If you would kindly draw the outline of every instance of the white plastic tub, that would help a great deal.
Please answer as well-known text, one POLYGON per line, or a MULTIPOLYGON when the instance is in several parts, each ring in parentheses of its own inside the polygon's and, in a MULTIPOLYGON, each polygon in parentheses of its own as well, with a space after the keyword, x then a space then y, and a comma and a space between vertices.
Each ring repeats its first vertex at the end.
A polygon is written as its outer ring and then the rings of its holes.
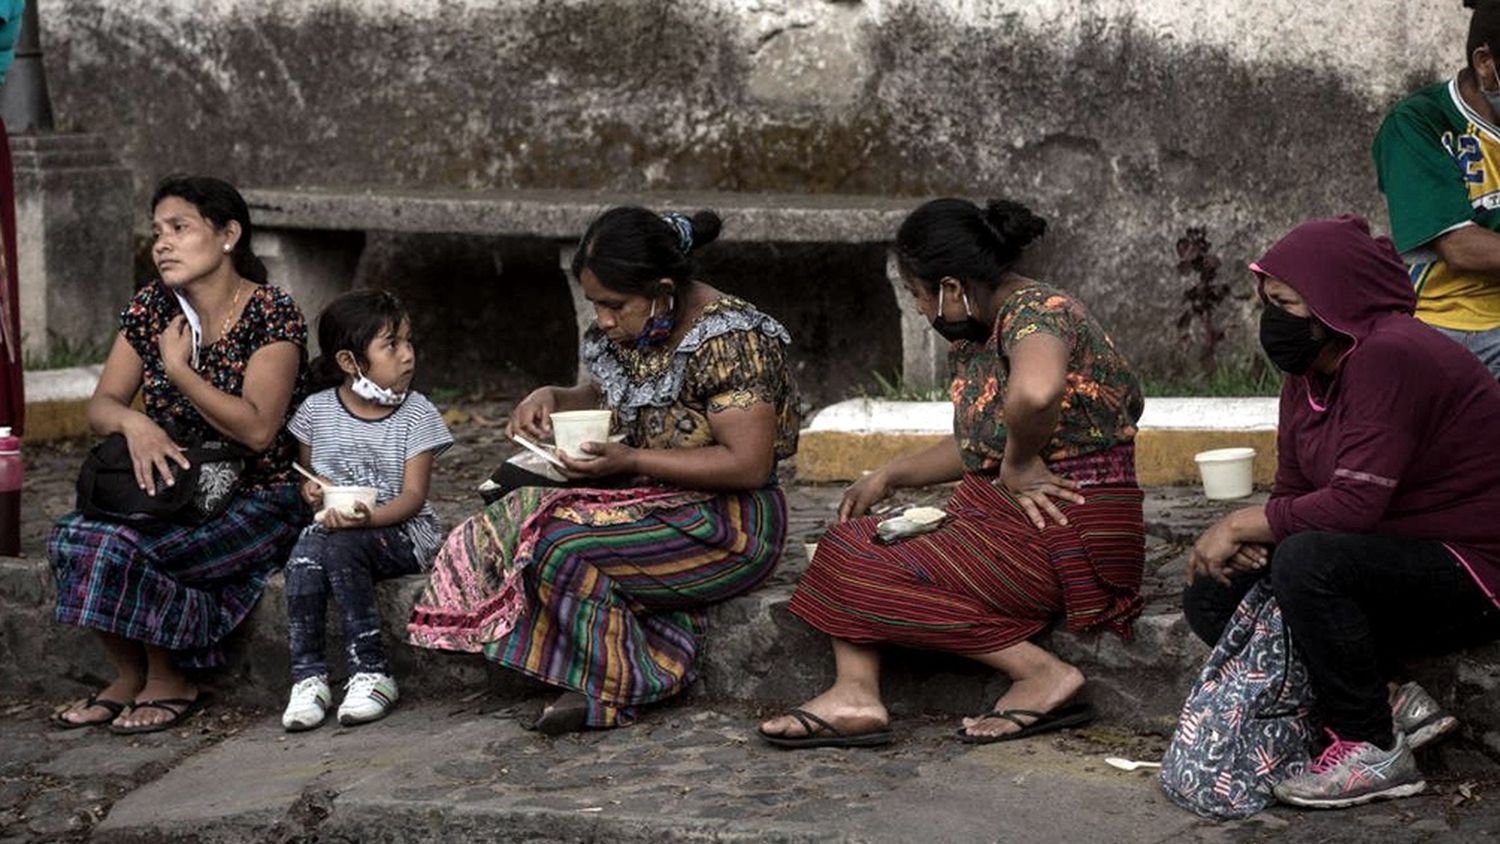
POLYGON ((1205 497, 1214 500, 1224 500, 1242 498, 1250 495, 1253 491, 1253 467, 1256 449, 1248 447, 1214 449, 1194 455, 1202 478, 1205 497))

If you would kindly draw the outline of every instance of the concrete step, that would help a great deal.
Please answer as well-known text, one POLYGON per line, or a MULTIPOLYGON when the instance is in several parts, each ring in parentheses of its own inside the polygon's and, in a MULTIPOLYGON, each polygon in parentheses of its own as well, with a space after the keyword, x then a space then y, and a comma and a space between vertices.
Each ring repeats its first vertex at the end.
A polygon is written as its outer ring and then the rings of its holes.
POLYGON ((419 703, 400 707, 384 722, 351 730, 331 727, 289 736, 269 719, 178 763, 165 777, 137 789, 116 803, 91 837, 104 842, 212 841, 226 843, 271 841, 786 842, 876 842, 1012 840, 1001 828, 1034 842, 1194 840, 1204 822, 1170 804, 1149 776, 1123 775, 1097 762, 1106 752, 1151 753, 1150 746, 1099 746, 1074 736, 1016 746, 969 747, 954 740, 947 721, 902 724, 898 742, 880 750, 777 751, 750 740, 748 713, 684 707, 656 711, 632 729, 589 733, 553 740, 522 730, 510 714, 477 705, 457 715, 439 705, 419 703))
MULTIPOLYGON (((1189 632, 1180 614, 1179 599, 1186 543, 1233 504, 1208 503, 1188 488, 1150 489, 1146 502, 1149 558, 1143 592, 1149 602, 1130 643, 1111 635, 1082 635, 1053 630, 1040 642, 1080 667, 1088 678, 1086 693, 1112 725, 1162 731, 1170 726, 1207 650, 1189 632)), ((793 508, 790 544, 779 571, 763 589, 713 608, 700 681, 689 689, 687 700, 772 710, 799 702, 828 686, 834 672, 827 639, 787 611, 789 597, 808 560, 801 540, 826 523, 825 507, 793 508)), ((0 558, 0 695, 38 700, 62 700, 91 690, 110 677, 108 665, 85 632, 52 622, 53 578, 38 554, 28 559, 0 558)), ((406 696, 450 702, 482 691, 517 700, 538 690, 534 684, 477 656, 428 651, 404 645, 403 628, 423 578, 410 576, 380 585, 378 592, 390 656, 406 696)), ((1004 680, 968 661, 947 655, 892 649, 885 661, 883 683, 886 700, 898 718, 921 713, 970 713, 987 707, 1004 689, 1004 680)), ((289 673, 284 591, 278 574, 250 618, 230 640, 231 665, 203 678, 227 702, 276 709, 283 705, 289 673)), ((1417 677, 1470 725, 1474 735, 1500 753, 1500 646, 1489 646, 1419 665, 1417 677)), ((339 673, 339 622, 331 612, 328 629, 335 673, 339 673)))
MULTIPOLYGON (((795 704, 825 688, 834 676, 828 639, 790 613, 787 607, 794 583, 807 563, 799 547, 766 588, 712 608, 701 678, 689 691, 690 699, 772 708, 795 704)), ((1041 643, 1078 665, 1089 678, 1088 695, 1108 718, 1125 726, 1160 729, 1171 722, 1205 648, 1192 637, 1170 600, 1160 600, 1137 622, 1135 640, 1127 643, 1112 635, 1081 635, 1054 630, 1041 643)), ((108 677, 108 668, 83 632, 51 623, 53 588, 48 568, 39 561, 4 560, 0 570, 0 694, 64 697, 83 692, 108 677)), ((404 642, 404 625, 426 579, 412 575, 380 584, 377 591, 390 659, 406 695, 447 700, 484 690, 519 698, 534 688, 527 680, 476 655, 436 652, 413 647, 404 642)), ((229 666, 205 678, 226 701, 270 708, 283 706, 289 675, 283 578, 275 574, 253 613, 228 642, 229 666)), ((995 673, 962 658, 925 652, 893 650, 886 662, 883 684, 895 715, 929 712, 964 714, 985 709, 1006 685, 995 673)), ((339 672, 340 635, 338 618, 331 610, 328 630, 335 674, 339 672)), ((1176 549, 1157 542, 1159 553, 1171 558, 1176 549)), ((1175 557, 1157 568, 1176 568, 1175 557)))

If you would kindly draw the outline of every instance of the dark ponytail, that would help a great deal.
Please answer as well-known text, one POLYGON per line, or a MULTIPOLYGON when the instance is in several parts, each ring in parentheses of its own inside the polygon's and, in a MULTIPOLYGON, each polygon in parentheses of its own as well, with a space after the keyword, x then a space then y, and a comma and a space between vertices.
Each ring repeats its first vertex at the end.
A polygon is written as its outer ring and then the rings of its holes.
POLYGON ((1500 0, 1463 0, 1464 7, 1473 10, 1467 36, 1465 61, 1468 68, 1473 69, 1473 53, 1481 47, 1487 48, 1500 62, 1500 19, 1500 0))
POLYGON ((396 331, 402 323, 409 320, 409 312, 395 295, 380 289, 362 289, 341 294, 324 307, 317 321, 319 356, 309 364, 311 389, 315 391, 337 386, 344 381, 345 375, 336 360, 337 352, 344 350, 350 351, 362 368, 368 369, 369 362, 366 353, 370 344, 388 328, 396 331))
POLYGON ((252 242, 253 229, 247 204, 235 187, 227 182, 213 177, 201 176, 173 175, 165 178, 158 185, 149 204, 153 213, 161 201, 169 197, 178 198, 194 206, 203 217, 217 229, 222 229, 232 220, 239 224, 241 233, 231 254, 232 265, 240 276, 257 284, 265 284, 269 278, 265 264, 253 253, 252 242))
POLYGON ((1027 246, 1046 232, 1046 221, 1019 203, 1002 199, 990 200, 984 209, 965 199, 943 198, 927 202, 912 212, 898 229, 895 247, 897 261, 903 273, 919 282, 930 291, 936 291, 944 277, 952 277, 964 283, 993 288, 1018 261, 1027 246))
POLYGON ((585 233, 573 258, 571 269, 576 279, 587 269, 609 290, 626 295, 653 297, 660 295, 659 284, 663 278, 674 281, 676 309, 681 313, 686 297, 681 294, 694 282, 696 266, 692 256, 700 248, 716 240, 722 228, 721 218, 713 211, 701 210, 688 217, 678 214, 660 214, 641 207, 626 206, 609 209, 594 220, 585 233))

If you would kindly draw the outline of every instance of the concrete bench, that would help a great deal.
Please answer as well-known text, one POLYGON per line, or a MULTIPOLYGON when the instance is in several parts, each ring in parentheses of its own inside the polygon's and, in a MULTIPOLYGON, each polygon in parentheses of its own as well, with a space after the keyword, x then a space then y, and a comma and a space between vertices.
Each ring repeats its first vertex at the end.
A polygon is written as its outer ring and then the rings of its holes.
MULTIPOLYGON (((256 228, 256 248, 279 283, 289 289, 311 318, 332 298, 351 287, 367 232, 454 234, 551 239, 557 242, 560 262, 566 272, 579 239, 591 221, 607 207, 625 204, 689 211, 704 208, 716 210, 726 221, 720 239, 727 242, 887 244, 916 200, 875 196, 703 193, 612 194, 583 191, 432 191, 381 189, 265 188, 244 190, 256 228)), ((904 292, 893 261, 888 260, 886 274, 901 315, 902 375, 907 384, 928 388, 946 380, 946 347, 917 313, 900 305, 904 292)), ((593 310, 576 284, 568 283, 580 334, 593 320, 593 310)))

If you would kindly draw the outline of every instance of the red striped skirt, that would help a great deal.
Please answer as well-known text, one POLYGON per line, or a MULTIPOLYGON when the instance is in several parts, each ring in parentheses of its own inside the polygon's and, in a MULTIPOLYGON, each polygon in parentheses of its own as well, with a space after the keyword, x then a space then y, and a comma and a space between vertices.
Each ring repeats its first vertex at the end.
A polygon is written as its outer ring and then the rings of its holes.
POLYGON ((964 654, 992 653, 1031 638, 1061 619, 1071 630, 1110 629, 1128 638, 1131 623, 1143 607, 1139 592, 1144 561, 1142 494, 1131 472, 1097 472, 1097 458, 1081 472, 1058 471, 1085 484, 1085 504, 1060 504, 1070 524, 1036 529, 1011 495, 995 485, 992 476, 967 474, 946 507, 951 517, 939 531, 884 546, 872 541, 878 518, 866 517, 835 525, 825 534, 792 599, 790 609, 814 627, 836 638, 860 644, 885 643, 964 654))

